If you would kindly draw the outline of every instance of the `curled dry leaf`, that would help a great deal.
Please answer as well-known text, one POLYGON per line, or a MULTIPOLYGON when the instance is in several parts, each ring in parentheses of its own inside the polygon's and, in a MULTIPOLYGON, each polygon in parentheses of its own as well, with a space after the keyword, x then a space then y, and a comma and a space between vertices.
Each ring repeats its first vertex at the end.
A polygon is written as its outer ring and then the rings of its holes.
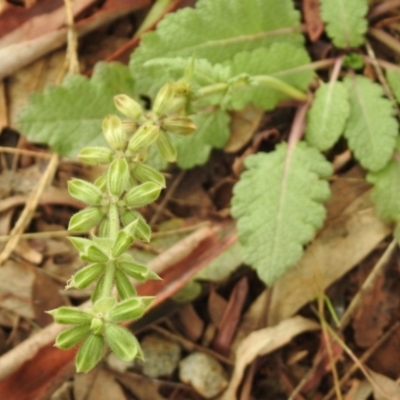
POLYGON ((269 353, 283 346, 292 340, 292 338, 304 332, 320 329, 320 325, 314 321, 305 318, 300 316, 296 316, 279 323, 278 325, 258 330, 251 333, 241 342, 236 352, 236 357, 235 368, 230 383, 221 400, 230 400, 235 399, 236 391, 242 379, 245 367, 258 357, 269 353))

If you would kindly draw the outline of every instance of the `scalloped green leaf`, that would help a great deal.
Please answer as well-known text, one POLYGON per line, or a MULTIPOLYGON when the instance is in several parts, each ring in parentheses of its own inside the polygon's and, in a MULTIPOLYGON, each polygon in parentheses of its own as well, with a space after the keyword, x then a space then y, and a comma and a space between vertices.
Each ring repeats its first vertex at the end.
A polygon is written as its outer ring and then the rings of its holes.
MULTIPOLYGON (((310 59, 308 54, 304 48, 297 47, 289 43, 275 43, 268 48, 259 48, 251 52, 242 52, 237 54, 232 61, 224 63, 225 66, 231 66, 233 77, 242 74, 248 74, 252 76, 263 75, 271 76, 277 78, 301 91, 305 91, 313 79, 314 73, 312 70, 305 70, 300 67, 310 63, 310 59)), ((281 101, 289 98, 289 96, 277 90, 263 86, 255 87, 244 86, 237 90, 234 90, 231 94, 231 99, 227 101, 227 105, 238 110, 243 109, 247 104, 251 103, 258 107, 268 110, 272 109, 281 101)))
POLYGON ((358 47, 364 43, 364 37, 368 27, 368 23, 366 17, 368 10, 368 0, 320 0, 320 7, 321 17, 326 25, 326 31, 328 35, 332 40, 335 46, 341 48, 345 48, 358 47))
POLYGON ((184 169, 188 169, 198 165, 202 165, 207 161, 212 148, 223 148, 227 142, 230 134, 229 125, 230 118, 228 114, 221 110, 211 113, 202 113, 192 116, 195 123, 198 128, 192 135, 185 137, 180 137, 175 135, 171 137, 175 144, 178 152, 177 164, 184 169))
POLYGON ((332 82, 320 86, 315 93, 314 101, 307 115, 307 125, 305 138, 309 144, 323 151, 327 150, 333 146, 343 132, 348 117, 350 112, 350 107, 348 97, 348 91, 345 85, 341 82, 332 82))
POLYGON ((303 245, 310 241, 318 228, 322 226, 326 213, 323 203, 330 195, 329 185, 324 179, 332 174, 332 167, 316 149, 308 146, 304 141, 296 144, 291 151, 286 143, 279 144, 275 151, 270 153, 259 153, 248 157, 245 162, 247 169, 241 176, 239 181, 234 188, 234 195, 232 201, 232 214, 237 220, 239 239, 243 247, 243 260, 256 269, 259 276, 266 284, 272 284, 289 268, 295 265, 299 260, 303 252, 303 245))
POLYGON ((194 57, 198 59, 204 58, 213 63, 219 63, 233 58, 236 53, 243 51, 250 51, 259 47, 266 47, 276 42, 289 42, 300 46, 305 42, 300 32, 300 15, 291 0, 271 0, 267 3, 263 0, 201 0, 196 3, 196 8, 186 8, 166 16, 159 24, 156 31, 148 33, 143 36, 140 46, 132 55, 130 65, 137 82, 139 92, 154 94, 154 90, 158 88, 167 80, 168 72, 162 73, 155 67, 144 66, 146 62, 153 59, 163 57, 194 57))
POLYGON ((395 222, 400 223, 400 138, 398 138, 395 151, 388 164, 382 169, 376 172, 370 172, 367 176, 367 180, 374 185, 372 192, 372 198, 375 204, 379 217, 386 222, 395 222))
POLYGON ((42 93, 37 93, 32 96, 27 107, 23 109, 18 119, 18 126, 21 131, 30 141, 49 145, 54 151, 63 156, 74 158, 83 147, 90 146, 101 146, 106 144, 101 131, 101 123, 106 115, 117 111, 114 105, 113 96, 122 93, 133 96, 134 92, 134 82, 128 67, 118 63, 98 63, 91 78, 75 75, 67 77, 61 86, 50 87, 42 93))
POLYGON ((399 128, 397 120, 394 117, 394 111, 391 103, 388 99, 383 97, 383 90, 381 86, 362 76, 355 75, 346 77, 344 81, 349 93, 350 113, 345 129, 344 134, 348 141, 349 148, 353 151, 355 156, 362 166, 367 169, 372 171, 376 171, 384 167, 389 161, 395 146, 399 128))

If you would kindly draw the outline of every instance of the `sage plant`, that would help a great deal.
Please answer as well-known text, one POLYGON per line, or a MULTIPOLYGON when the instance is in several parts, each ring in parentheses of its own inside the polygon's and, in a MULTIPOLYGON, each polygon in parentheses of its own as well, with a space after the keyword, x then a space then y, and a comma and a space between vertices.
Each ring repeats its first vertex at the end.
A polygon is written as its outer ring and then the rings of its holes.
POLYGON ((56 340, 56 346, 62 349, 69 349, 81 343, 76 356, 76 368, 78 372, 88 372, 101 360, 108 348, 124 361, 143 357, 138 341, 131 332, 120 324, 140 318, 152 302, 154 297, 137 295, 132 279, 140 282, 160 278, 146 266, 138 263, 127 251, 135 240, 150 241, 151 229, 137 209, 155 201, 165 186, 163 175, 145 163, 150 146, 156 145, 161 156, 169 162, 176 161, 177 152, 168 134, 188 135, 196 129, 193 121, 186 116, 189 88, 185 81, 165 84, 156 96, 152 110, 145 113, 139 103, 125 95, 114 96, 115 107, 129 119, 123 120, 113 114, 105 117, 102 127, 104 136, 110 147, 86 147, 79 153, 79 160, 90 165, 108 165, 108 169, 93 183, 80 179, 72 179, 68 184, 69 193, 75 198, 87 204, 86 208, 72 216, 69 225, 70 231, 81 232, 91 231, 95 233, 91 239, 80 237, 69 237, 70 241, 77 250, 81 259, 88 264, 76 273, 67 284, 67 288, 83 289, 92 284, 91 307, 84 309, 73 307, 61 307, 49 312, 56 322, 71 326, 59 334, 56 340))

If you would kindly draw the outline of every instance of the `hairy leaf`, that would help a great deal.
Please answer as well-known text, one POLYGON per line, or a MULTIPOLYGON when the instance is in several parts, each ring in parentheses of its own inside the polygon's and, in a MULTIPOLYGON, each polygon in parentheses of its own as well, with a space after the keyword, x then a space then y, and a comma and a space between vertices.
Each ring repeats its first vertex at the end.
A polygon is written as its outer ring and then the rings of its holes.
POLYGON ((198 165, 202 165, 207 161, 212 148, 223 148, 228 140, 230 132, 229 129, 229 116, 224 110, 211 113, 202 113, 192 116, 193 119, 198 128, 194 134, 186 137, 173 136, 173 140, 178 150, 178 157, 177 162, 180 167, 184 169, 188 169, 198 165))
POLYGON ((277 42, 288 42, 298 45, 303 44, 303 38, 300 32, 300 17, 299 12, 295 10, 292 0, 269 0, 267 4, 264 0, 201 0, 196 3, 196 8, 186 8, 175 13, 167 15, 159 24, 156 31, 144 35, 140 46, 133 54, 130 65, 137 80, 139 92, 152 93, 165 82, 167 75, 162 73, 155 67, 144 66, 147 61, 162 57, 194 57, 198 59, 204 58, 213 63, 219 63, 233 58, 236 53, 243 51, 249 51, 259 47, 265 47, 277 42))
POLYGON ((316 229, 321 227, 326 213, 322 203, 328 198, 330 193, 328 183, 321 179, 329 176, 332 172, 331 166, 320 153, 303 142, 297 144, 290 152, 286 143, 280 144, 273 153, 260 153, 250 156, 246 160, 247 169, 241 176, 240 180, 234 188, 234 196, 232 202, 232 214, 238 221, 239 238, 243 247, 243 254, 244 260, 256 269, 261 279, 267 284, 271 284, 300 259, 303 251, 303 245, 312 239, 316 229))
POLYGON ((375 204, 379 217, 386 222, 391 222, 395 221, 400 223, 400 140, 398 137, 396 148, 394 154, 388 164, 382 169, 376 172, 370 172, 367 176, 367 180, 374 185, 372 193, 372 198, 375 204))
POLYGON ((99 146, 104 145, 105 141, 101 132, 101 124, 103 119, 107 114, 116 112, 112 96, 122 93, 133 96, 134 83, 128 68, 118 63, 101 63, 96 66, 93 76, 89 79, 85 77, 76 75, 67 77, 61 86, 48 88, 44 93, 37 93, 32 96, 27 107, 21 112, 17 125, 30 141, 47 144, 55 151, 61 155, 74 158, 82 148, 88 146, 99 146))
POLYGON ((347 138, 349 146, 362 166, 367 169, 372 171, 376 171, 384 167, 388 162, 393 152, 395 146, 398 129, 398 121, 394 118, 391 102, 387 99, 382 97, 383 91, 381 86, 362 76, 347 76, 344 81, 349 92, 350 110, 349 118, 345 128, 344 136, 347 138))
POLYGON ((339 48, 358 47, 364 43, 364 36, 366 32, 368 23, 365 17, 368 10, 368 0, 320 0, 320 4, 321 16, 326 25, 326 31, 333 41, 334 45, 339 48))
POLYGON ((314 100, 307 116, 307 120, 306 139, 308 143, 322 151, 327 150, 333 146, 343 132, 350 110, 347 88, 340 82, 333 82, 328 84, 324 84, 317 89, 314 100))
MULTIPOLYGON (((224 65, 232 67, 232 77, 242 74, 247 74, 255 76, 260 75, 268 75, 277 78, 301 91, 305 91, 308 87, 313 77, 313 71, 309 70, 302 70, 301 66, 307 65, 310 61, 308 54, 303 48, 296 47, 288 43, 275 43, 267 49, 265 48, 260 48, 250 52, 243 52, 239 53, 234 57, 233 61, 227 62, 224 65)), ((249 103, 267 110, 275 107, 279 101, 286 99, 290 96, 280 91, 265 86, 253 87, 243 86, 243 89, 233 91, 231 101, 227 103, 233 108, 238 109, 242 109, 249 103)))

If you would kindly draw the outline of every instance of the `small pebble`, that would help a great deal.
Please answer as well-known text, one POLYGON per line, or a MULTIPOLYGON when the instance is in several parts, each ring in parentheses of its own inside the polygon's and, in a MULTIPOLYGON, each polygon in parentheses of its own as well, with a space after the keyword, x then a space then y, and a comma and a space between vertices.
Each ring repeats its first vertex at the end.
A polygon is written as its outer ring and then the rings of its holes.
POLYGON ((194 352, 180 362, 180 371, 179 375, 182 382, 189 384, 201 395, 206 398, 211 398, 217 395, 229 384, 224 370, 219 362, 211 356, 207 354, 198 352, 194 352))

